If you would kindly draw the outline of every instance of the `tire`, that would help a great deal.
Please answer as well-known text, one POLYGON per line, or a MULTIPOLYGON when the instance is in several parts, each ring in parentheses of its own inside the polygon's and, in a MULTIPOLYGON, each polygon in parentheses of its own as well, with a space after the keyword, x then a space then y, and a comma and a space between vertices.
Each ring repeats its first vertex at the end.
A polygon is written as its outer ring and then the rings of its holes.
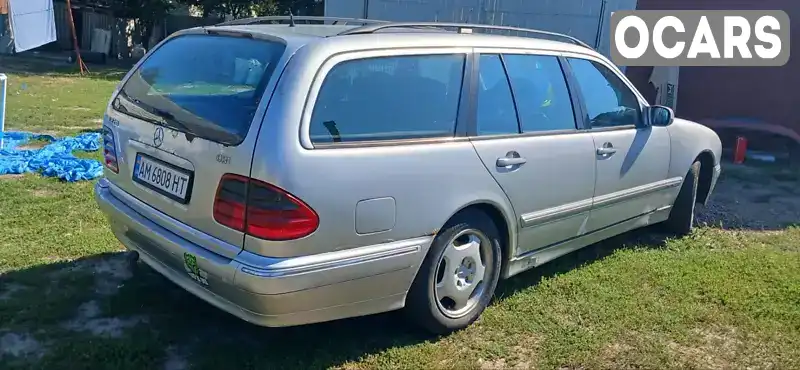
POLYGON ((479 211, 468 210, 455 216, 434 239, 430 249, 407 295, 405 311, 410 320, 420 325, 433 334, 445 335, 466 328, 478 318, 491 301, 499 279, 501 267, 501 255, 500 236, 496 226, 489 216, 479 211), (476 254, 473 247, 476 239, 479 243, 476 254), (479 282, 477 277, 482 265, 483 271, 479 282))
POLYGON ((692 165, 687 173, 680 190, 671 210, 669 217, 665 223, 667 230, 680 236, 689 234, 693 228, 695 208, 697 196, 697 190, 701 165, 699 161, 695 161, 692 165))

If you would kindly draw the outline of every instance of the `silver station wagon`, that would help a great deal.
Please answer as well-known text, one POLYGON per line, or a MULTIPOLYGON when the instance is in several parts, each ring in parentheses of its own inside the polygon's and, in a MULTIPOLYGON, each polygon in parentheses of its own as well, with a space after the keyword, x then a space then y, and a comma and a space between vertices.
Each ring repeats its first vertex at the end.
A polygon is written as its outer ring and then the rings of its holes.
POLYGON ((105 177, 95 185, 96 198, 117 238, 140 260, 199 298, 246 321, 263 326, 291 326, 404 309, 412 321, 437 334, 462 329, 477 319, 489 303, 499 280, 538 266, 577 249, 642 226, 661 223, 679 235, 691 231, 695 204, 707 202, 720 172, 721 142, 713 130, 675 117, 669 108, 649 105, 619 69, 595 50, 569 36, 528 29, 446 23, 405 23, 306 17, 252 18, 175 33, 154 48, 126 75, 110 99, 104 118, 105 177))

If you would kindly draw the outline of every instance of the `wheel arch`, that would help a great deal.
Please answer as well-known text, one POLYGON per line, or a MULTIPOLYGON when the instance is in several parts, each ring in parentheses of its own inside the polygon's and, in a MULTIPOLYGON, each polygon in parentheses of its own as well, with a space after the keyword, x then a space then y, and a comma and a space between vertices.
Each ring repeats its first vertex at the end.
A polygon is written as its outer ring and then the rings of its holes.
POLYGON ((514 254, 514 248, 517 240, 515 231, 517 224, 515 221, 513 210, 504 210, 504 206, 493 201, 492 200, 477 200, 464 205, 454 212, 451 215, 439 230, 434 234, 436 235, 455 217, 462 213, 470 211, 479 211, 487 215, 493 222, 497 228, 501 239, 501 267, 500 278, 503 279, 507 276, 508 265, 514 254))

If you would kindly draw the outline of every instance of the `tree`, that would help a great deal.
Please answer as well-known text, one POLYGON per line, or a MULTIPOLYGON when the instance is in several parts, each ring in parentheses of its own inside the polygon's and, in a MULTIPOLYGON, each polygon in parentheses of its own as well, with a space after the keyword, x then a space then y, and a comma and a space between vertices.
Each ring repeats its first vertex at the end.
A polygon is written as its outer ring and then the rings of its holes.
POLYGON ((229 15, 235 18, 241 18, 255 16, 286 15, 291 11, 294 15, 322 15, 323 9, 323 4, 322 0, 178 0, 183 4, 195 6, 202 8, 204 17, 212 15, 229 15))
POLYGON ((279 5, 277 0, 263 0, 261 1, 255 1, 252 5, 253 16, 264 16, 279 15, 279 5))
POLYGON ((155 25, 163 20, 175 6, 174 0, 112 0, 110 4, 116 15, 120 17, 134 19, 136 25, 137 33, 140 38, 139 42, 143 44, 145 47, 149 47, 148 43, 153 33, 155 25))
POLYGON ((275 0, 278 4, 277 9, 280 15, 286 14, 290 11, 295 15, 318 16, 322 16, 324 11, 324 4, 322 0, 275 0))
POLYGON ((266 10, 275 0, 178 0, 182 3, 187 5, 196 6, 202 9, 204 18, 213 15, 230 15, 236 18, 252 16, 253 6, 263 6, 266 10))

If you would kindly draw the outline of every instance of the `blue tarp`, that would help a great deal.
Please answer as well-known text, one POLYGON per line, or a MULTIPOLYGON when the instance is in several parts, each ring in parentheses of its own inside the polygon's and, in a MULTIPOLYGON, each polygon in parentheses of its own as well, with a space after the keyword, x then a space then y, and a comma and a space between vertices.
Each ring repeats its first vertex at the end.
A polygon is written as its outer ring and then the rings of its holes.
POLYGON ((0 136, 3 140, 3 144, 0 150, 0 175, 9 174, 20 174, 28 172, 37 172, 50 177, 54 177, 70 182, 95 179, 103 175, 103 167, 99 160, 88 159, 78 159, 71 153, 76 150, 89 151, 99 150, 101 146, 101 135, 97 133, 86 133, 71 137, 56 138, 49 135, 36 134, 24 132, 0 132, 0 136), (19 146, 23 145, 31 140, 39 140, 50 141, 46 146, 34 149, 19 149, 19 146))

